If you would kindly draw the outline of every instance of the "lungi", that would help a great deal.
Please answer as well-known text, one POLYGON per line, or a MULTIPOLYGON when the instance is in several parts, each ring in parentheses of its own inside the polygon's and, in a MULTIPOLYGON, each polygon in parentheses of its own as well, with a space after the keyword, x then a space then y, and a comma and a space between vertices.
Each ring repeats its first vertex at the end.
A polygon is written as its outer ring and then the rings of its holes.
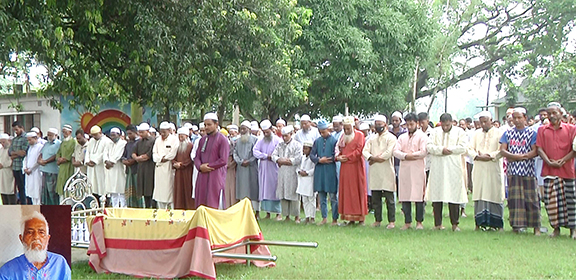
POLYGON ((544 202, 550 223, 553 228, 564 227, 572 229, 576 229, 576 191, 574 181, 574 179, 565 179, 557 177, 555 178, 544 178, 544 202))
POLYGON ((508 202, 510 225, 513 229, 528 228, 540 228, 541 224, 540 215, 540 203, 537 190, 537 182, 535 177, 514 176, 511 175, 507 176, 508 186, 508 202))
POLYGON ((476 226, 480 227, 503 228, 503 218, 504 206, 500 203, 496 203, 482 200, 478 200, 474 202, 475 216, 475 220, 476 226))

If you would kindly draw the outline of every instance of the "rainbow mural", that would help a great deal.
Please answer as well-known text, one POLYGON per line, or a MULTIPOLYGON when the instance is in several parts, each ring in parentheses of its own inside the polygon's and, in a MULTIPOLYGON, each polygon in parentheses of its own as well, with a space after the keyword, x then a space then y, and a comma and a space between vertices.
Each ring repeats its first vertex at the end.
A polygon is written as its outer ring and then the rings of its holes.
POLYGON ((103 133, 108 133, 112 128, 117 127, 124 131, 125 131, 127 126, 131 123, 131 119, 128 115, 121 111, 114 109, 108 109, 102 111, 95 115, 89 112, 82 114, 80 118, 80 124, 81 128, 85 131, 89 131, 95 125, 101 126, 103 133))

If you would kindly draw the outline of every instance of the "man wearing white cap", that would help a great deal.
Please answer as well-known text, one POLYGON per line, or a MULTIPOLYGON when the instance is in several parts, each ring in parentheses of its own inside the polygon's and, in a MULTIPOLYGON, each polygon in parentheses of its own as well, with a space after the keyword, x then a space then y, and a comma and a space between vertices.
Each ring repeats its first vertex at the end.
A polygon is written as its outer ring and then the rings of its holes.
POLYGON ((229 133, 230 134, 229 139, 234 142, 239 138, 239 129, 237 125, 232 124, 227 126, 227 129, 229 133))
POLYGON ((3 132, 0 136, 0 192, 2 200, 2 204, 7 205, 12 205, 16 204, 16 196, 14 190, 14 176, 12 170, 12 160, 9 155, 8 152, 10 145, 9 139, 9 135, 3 132))
POLYGON ((279 137, 281 137, 282 136, 281 129, 286 126, 286 121, 281 118, 279 118, 276 122, 277 131, 276 135, 279 137))
POLYGON ((329 198, 332 209, 332 225, 338 225, 338 203, 337 199, 338 185, 338 180, 335 162, 335 147, 338 140, 336 139, 330 134, 328 122, 321 120, 318 123, 318 128, 321 135, 314 143, 310 154, 310 158, 316 165, 314 175, 314 190, 319 193, 320 207, 322 220, 319 225, 323 225, 327 223, 328 207, 327 198, 329 198))
POLYGON ((191 142, 193 143, 198 139, 200 138, 199 133, 199 129, 197 125, 192 125, 190 129, 191 132, 190 137, 191 142))
POLYGON ((59 149, 56 155, 56 162, 59 167, 56 191, 62 200, 64 197, 64 191, 63 189, 66 182, 74 173, 74 167, 72 164, 72 158, 75 148, 77 144, 76 139, 72 135, 72 126, 67 124, 63 126, 62 131, 63 140, 62 141, 59 149))
POLYGON ((41 155, 40 152, 42 150, 43 144, 39 142, 37 133, 33 132, 28 132, 26 136, 28 143, 28 150, 24 159, 22 169, 25 175, 25 184, 26 194, 31 200, 33 205, 41 205, 42 187, 42 175, 39 167, 40 167, 38 160, 41 155))
POLYGON ((261 211, 267 212, 265 219, 269 219, 272 212, 273 213, 277 213, 276 220, 281 220, 281 203, 276 195, 276 191, 278 182, 278 165, 272 161, 271 156, 281 139, 272 133, 272 123, 268 120, 263 120, 261 123, 264 137, 256 143, 253 149, 253 153, 256 158, 260 160, 258 168, 259 188, 259 201, 261 201, 261 211))
POLYGON ((112 141, 107 136, 103 134, 101 128, 96 125, 89 130, 92 137, 89 141, 87 146, 85 158, 85 163, 88 167, 87 170, 87 177, 92 186, 92 190, 98 199, 102 196, 106 195, 105 176, 106 178, 105 171, 104 155, 109 145, 112 145, 112 141))
MULTIPOLYGON (((397 139, 403 134, 407 132, 408 132, 406 128, 400 125, 405 122, 404 121, 402 117, 402 113, 398 112, 400 111, 395 111, 391 116, 391 125, 392 129, 390 129, 390 131, 397 139)), ((396 173, 396 183, 398 186, 398 173, 400 161, 399 159, 395 157, 394 160, 394 165, 396 173)))
POLYGON ((59 205, 60 200, 56 189, 58 173, 58 166, 56 162, 56 155, 61 145, 61 141, 57 139, 58 131, 56 128, 50 128, 47 133, 48 141, 44 145, 41 151, 41 158, 37 159, 40 166, 40 170, 43 174, 42 195, 42 205, 59 205))
POLYGON ((199 134, 200 138, 206 135, 205 123, 204 122, 200 122, 202 123, 199 123, 199 134))
POLYGON ((77 143, 74 149, 71 162, 74 168, 80 170, 83 174, 87 174, 87 166, 84 164, 85 160, 86 150, 89 139, 85 133, 82 129, 78 129, 75 133, 75 139, 77 143))
POLYGON ((301 128, 296 134, 294 138, 298 142, 302 143, 306 141, 313 142, 320 136, 318 129, 312 126, 311 118, 307 115, 306 114, 302 116, 300 120, 301 128))
MULTIPOLYGON (((343 117, 339 115, 333 117, 332 122, 333 131, 331 134, 335 139, 337 141, 340 139, 344 132, 343 127, 343 117)), ((337 180, 339 179, 340 175, 341 162, 335 161, 337 176, 337 180)))
POLYGON ((152 151, 156 138, 149 133, 150 127, 148 123, 142 123, 137 127, 140 139, 136 144, 136 146, 131 156, 138 164, 136 183, 136 196, 139 197, 144 196, 144 208, 150 208, 154 207, 152 197, 154 191, 155 169, 155 165, 152 159, 152 151))
POLYGON ((253 153, 253 149, 258 139, 256 136, 250 134, 250 121, 242 121, 240 128, 240 139, 236 142, 233 153, 233 157, 236 164, 236 181, 235 200, 240 200, 246 197, 251 200, 253 208, 256 212, 256 217, 258 218, 260 209, 259 200, 258 168, 258 162, 253 153))
POLYGON ((38 142, 43 145, 47 142, 46 141, 43 137, 43 134, 41 130, 37 127, 33 127, 29 130, 32 132, 33 132, 37 133, 38 137, 38 142))
POLYGON ((125 166, 121 160, 127 142, 120 138, 121 132, 119 128, 115 127, 111 129, 110 134, 111 144, 107 146, 104 152, 103 160, 105 165, 105 185, 106 193, 110 195, 112 207, 116 208, 121 207, 126 207, 125 192, 126 177, 125 170, 125 166))
POLYGON ((468 150, 468 155, 474 160, 472 173, 473 195, 475 214, 476 229, 483 228, 491 228, 499 230, 503 230, 504 218, 503 220, 505 193, 503 171, 503 163, 499 143, 503 133, 497 128, 493 127, 491 113, 487 111, 483 111, 478 115, 481 125, 481 129, 475 132, 470 142, 468 150))
POLYGON ((278 184, 276 192, 277 197, 281 200, 282 214, 285 218, 286 222, 290 220, 290 216, 295 216, 295 223, 300 223, 300 197, 297 193, 298 181, 297 171, 302 159, 302 151, 303 147, 301 143, 292 139, 293 126, 287 126, 282 129, 282 136, 283 142, 279 143, 272 154, 271 159, 278 164, 278 184))
POLYGON ((12 123, 12 128, 16 136, 12 140, 9 150, 9 155, 13 162, 12 165, 13 174, 18 191, 20 199, 20 204, 24 205, 29 204, 26 193, 25 184, 25 177, 23 171, 23 161, 28 149, 28 142, 24 128, 20 122, 16 121, 12 123))
POLYGON ((316 207, 316 194, 314 191, 314 176, 315 166, 314 162, 310 158, 310 153, 313 146, 313 142, 305 142, 303 145, 303 155, 300 166, 297 170, 298 178, 298 186, 296 192, 301 196, 306 220, 305 219, 305 224, 311 223, 315 223, 316 207))
POLYGON ((225 136, 218 131, 218 116, 214 113, 207 113, 204 117, 204 122, 206 133, 199 142, 194 163, 199 172, 196 182, 195 197, 195 202, 197 207, 203 205, 213 208, 222 208, 225 200, 224 196, 224 192, 226 176, 226 166, 230 148, 228 140, 225 136))
POLYGON ((192 193, 193 163, 190 154, 193 148, 193 145, 189 138, 189 130, 184 127, 177 130, 179 144, 176 156, 172 163, 175 170, 174 181, 174 209, 178 209, 189 210, 194 209, 195 205, 192 193))
POLYGON ((155 182, 153 198, 157 203, 158 209, 173 209, 174 187, 174 169, 172 163, 177 153, 179 145, 179 139, 174 135, 170 133, 172 129, 170 124, 166 122, 162 122, 160 125, 160 137, 156 139, 153 149, 153 160, 156 166, 155 171, 155 182))
POLYGON ((260 139, 263 137, 261 132, 257 121, 253 121, 249 124, 251 124, 250 128, 252 135, 256 136, 259 140, 260 139))

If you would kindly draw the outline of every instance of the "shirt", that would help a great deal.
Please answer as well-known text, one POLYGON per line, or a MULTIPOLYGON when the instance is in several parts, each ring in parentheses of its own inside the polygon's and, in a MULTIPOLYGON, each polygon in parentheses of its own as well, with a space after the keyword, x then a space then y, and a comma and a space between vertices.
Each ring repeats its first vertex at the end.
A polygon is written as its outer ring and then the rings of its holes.
MULTIPOLYGON (((559 160, 570 152, 572 151, 572 144, 576 134, 576 129, 572 124, 561 123, 559 128, 556 129, 550 124, 542 126, 538 129, 536 145, 544 151, 550 160, 559 160)), ((574 160, 573 158, 564 164, 561 168, 552 168, 545 163, 543 164, 541 176, 543 177, 550 176, 555 176, 566 179, 575 179, 574 160)))
MULTIPOLYGON (((508 151, 513 154, 524 154, 528 153, 532 150, 531 146, 536 144, 537 134, 535 130, 526 127, 526 128, 519 130, 515 128, 508 129, 502 136, 499 142, 508 144, 508 151)), ((508 161, 507 166, 507 175, 533 177, 535 176, 534 167, 534 159, 527 159, 529 160, 515 161, 508 161)))
MULTIPOLYGON (((53 141, 47 141, 44 145, 41 151, 41 155, 43 160, 46 160, 53 156, 55 156, 59 149, 61 144, 60 140, 57 139, 53 141)), ((55 159, 55 160, 43 166, 40 166, 40 171, 44 173, 57 174, 58 174, 59 167, 58 167, 57 163, 57 159, 55 159)))
MULTIPOLYGON (((401 126, 400 125, 398 133, 394 133, 393 128, 390 124, 389 131, 389 132, 395 136, 398 139, 400 136, 401 135, 408 132, 408 129, 401 126)), ((400 162, 400 161, 398 158, 394 157, 394 166, 397 167, 399 166, 400 162)))
MULTIPOLYGON (((27 151, 28 149, 28 140, 24 136, 25 133, 20 134, 22 135, 16 137, 13 139, 9 149, 9 154, 10 154, 15 151, 19 151, 22 150, 27 151)), ((22 162, 24 157, 15 157, 17 158, 13 159, 12 169, 17 171, 21 171, 23 166, 23 162, 22 162)))
POLYGON ((52 280, 71 279, 71 271, 65 258, 58 254, 47 252, 47 260, 42 268, 38 269, 31 263, 26 258, 24 254, 11 260, 3 265, 0 269, 0 280, 25 279, 43 280, 52 279, 52 280))

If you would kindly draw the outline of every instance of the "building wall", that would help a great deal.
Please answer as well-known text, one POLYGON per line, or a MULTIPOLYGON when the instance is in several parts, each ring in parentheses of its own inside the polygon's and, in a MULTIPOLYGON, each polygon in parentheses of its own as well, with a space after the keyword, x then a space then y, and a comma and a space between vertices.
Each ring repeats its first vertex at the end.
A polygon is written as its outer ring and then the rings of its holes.
POLYGON ((35 114, 18 115, 18 113, 15 108, 10 108, 12 102, 16 103, 16 99, 5 96, 0 97, 0 124, 0 131, 5 133, 12 134, 11 127, 11 123, 16 120, 21 121, 24 125, 25 130, 28 131, 34 126, 35 126, 45 133, 50 127, 60 128, 60 112, 50 106, 49 102, 46 98, 38 97, 34 94, 33 94, 19 98, 19 102, 22 106, 21 113, 34 112, 35 114))

